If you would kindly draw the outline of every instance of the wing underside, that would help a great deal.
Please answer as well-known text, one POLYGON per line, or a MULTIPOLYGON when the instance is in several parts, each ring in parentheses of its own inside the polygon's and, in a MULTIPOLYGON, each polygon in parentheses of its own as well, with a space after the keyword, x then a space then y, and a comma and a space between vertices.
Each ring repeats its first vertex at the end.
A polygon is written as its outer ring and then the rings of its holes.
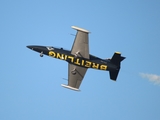
POLYGON ((79 90, 80 85, 84 77, 87 70, 87 68, 79 67, 81 66, 76 66, 72 64, 68 64, 68 86, 72 87, 73 88, 77 88, 75 89, 79 90))
POLYGON ((89 42, 88 37, 89 31, 85 30, 84 29, 73 26, 71 27, 77 30, 77 32, 73 45, 71 50, 71 54, 75 55, 76 54, 78 55, 76 56, 87 58, 89 58, 89 42))
MULTIPOLYGON (((71 54, 75 55, 75 57, 81 57, 89 59, 89 47, 88 43, 89 45, 88 37, 89 31, 88 31, 84 29, 73 26, 72 27, 72 28, 77 30, 77 33, 71 50, 71 54)), ((79 90, 79 88, 84 77, 87 70, 87 68, 85 68, 71 64, 69 62, 68 69, 68 85, 63 85, 62 83, 62 86, 73 90, 79 90)))

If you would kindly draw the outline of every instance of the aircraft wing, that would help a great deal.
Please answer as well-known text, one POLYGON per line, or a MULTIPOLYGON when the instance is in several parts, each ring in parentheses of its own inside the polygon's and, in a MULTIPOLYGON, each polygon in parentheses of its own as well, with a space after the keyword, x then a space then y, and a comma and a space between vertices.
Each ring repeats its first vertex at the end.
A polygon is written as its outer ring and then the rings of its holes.
POLYGON ((72 64, 68 64, 68 85, 61 84, 63 85, 61 86, 74 90, 79 91, 79 88, 84 76, 85 76, 85 74, 87 70, 87 68, 79 67, 81 66, 76 66, 72 64), (76 73, 73 73, 74 72, 76 73))
MULTIPOLYGON (((89 52, 88 37, 89 31, 88 31, 84 29, 73 26, 72 27, 72 28, 77 30, 77 33, 71 50, 71 54, 75 55, 76 58, 76 56, 81 57, 88 58, 89 60, 89 52)), ((87 70, 87 68, 85 68, 71 64, 69 64, 68 67, 68 85, 61 84, 63 85, 61 86, 74 90, 79 90, 80 85, 87 70)))
POLYGON ((72 28, 77 30, 77 32, 73 45, 71 50, 71 54, 75 55, 75 54, 80 57, 89 58, 89 47, 88 43, 89 45, 88 37, 89 31, 88 31, 84 29, 73 26, 72 27, 72 28))

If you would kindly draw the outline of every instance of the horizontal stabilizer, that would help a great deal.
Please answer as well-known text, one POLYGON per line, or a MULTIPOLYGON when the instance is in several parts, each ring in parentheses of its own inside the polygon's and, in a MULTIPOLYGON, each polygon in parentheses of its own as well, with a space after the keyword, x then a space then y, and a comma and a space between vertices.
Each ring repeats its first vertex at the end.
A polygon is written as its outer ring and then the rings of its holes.
POLYGON ((119 52, 115 52, 111 59, 111 62, 117 66, 118 67, 120 67, 120 62, 124 60, 126 58, 120 55, 122 54, 119 52))
POLYGON ((109 71, 110 77, 110 79, 116 81, 119 71, 120 70, 116 70, 114 71, 109 71))
POLYGON ((79 91, 81 90, 78 89, 64 84, 61 84, 61 86, 72 90, 79 91))
POLYGON ((119 52, 115 52, 110 61, 112 62, 110 63, 113 63, 117 68, 117 69, 109 71, 110 77, 110 79, 116 81, 119 71, 121 67, 121 61, 122 61, 126 58, 120 55, 122 54, 119 52))

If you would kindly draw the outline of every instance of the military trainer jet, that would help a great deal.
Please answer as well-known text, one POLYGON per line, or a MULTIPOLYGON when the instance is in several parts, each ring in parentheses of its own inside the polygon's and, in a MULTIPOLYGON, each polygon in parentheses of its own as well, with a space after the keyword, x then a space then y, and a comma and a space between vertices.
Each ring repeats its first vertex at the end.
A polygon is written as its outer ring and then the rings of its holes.
POLYGON ((30 48, 30 49, 40 53, 40 56, 43 57, 43 54, 55 58, 69 62, 68 63, 68 85, 62 84, 63 87, 68 88, 72 90, 79 91, 79 88, 83 79, 88 68, 91 68, 99 70, 109 71, 110 79, 116 81, 120 68, 121 64, 121 61, 125 59, 125 57, 121 56, 121 53, 119 52, 115 52, 111 59, 102 59, 97 57, 90 54, 89 53, 89 36, 88 38, 89 31, 75 26, 72 26, 73 29, 77 30, 77 33, 72 47, 71 50, 66 50, 62 48, 58 48, 51 46, 46 46, 30 45, 26 47, 30 48))

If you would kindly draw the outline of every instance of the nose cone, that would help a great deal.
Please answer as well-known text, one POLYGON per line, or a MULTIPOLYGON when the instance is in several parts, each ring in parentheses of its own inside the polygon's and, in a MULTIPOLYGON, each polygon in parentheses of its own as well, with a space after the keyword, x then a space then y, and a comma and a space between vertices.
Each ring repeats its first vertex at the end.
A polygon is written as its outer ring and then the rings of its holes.
POLYGON ((25 46, 28 48, 33 50, 34 46, 28 45, 30 46, 25 46))
POLYGON ((42 53, 48 55, 48 50, 46 46, 42 46, 34 45, 30 45, 26 46, 26 47, 37 52, 41 53, 44 52, 42 53))

